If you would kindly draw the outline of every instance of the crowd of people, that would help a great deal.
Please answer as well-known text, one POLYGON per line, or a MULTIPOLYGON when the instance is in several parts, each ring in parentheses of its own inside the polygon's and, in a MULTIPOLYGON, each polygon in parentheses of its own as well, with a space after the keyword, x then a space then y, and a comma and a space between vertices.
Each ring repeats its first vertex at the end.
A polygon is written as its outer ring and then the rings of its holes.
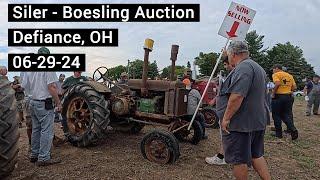
MULTIPOLYGON (((247 179, 248 175, 248 167, 252 166, 262 179, 271 179, 270 175, 264 155, 264 136, 267 124, 270 124, 270 113, 272 117, 274 123, 275 137, 283 139, 282 122, 287 126, 286 132, 290 134, 292 140, 298 139, 298 131, 294 124, 292 109, 294 101, 293 93, 297 88, 294 77, 284 70, 282 65, 278 64, 273 66, 272 81, 268 80, 268 76, 263 68, 249 57, 248 45, 242 41, 232 41, 226 50, 223 50, 223 63, 228 76, 219 78, 219 88, 217 96, 209 105, 216 105, 216 112, 220 122, 220 137, 221 141, 219 152, 212 156, 205 159, 208 164, 219 165, 232 164, 234 175, 237 179, 247 179)), ((54 121, 59 122, 61 121, 59 114, 62 108, 61 101, 61 97, 66 90, 73 85, 82 81, 88 81, 87 77, 81 75, 81 72, 76 72, 71 76, 65 79, 65 75, 61 73, 58 79, 55 72, 23 72, 19 77, 15 75, 12 87, 16 93, 17 106, 19 123, 21 128, 24 120, 26 121, 27 131, 30 147, 30 162, 36 163, 39 166, 45 166, 62 162, 58 159, 52 159, 51 154, 52 143, 54 138, 54 121)), ((304 91, 307 104, 306 115, 310 116, 312 111, 313 115, 318 115, 320 96, 320 87, 319 76, 315 75, 312 80, 307 81, 304 91)), ((183 81, 189 91, 188 100, 187 115, 191 119, 201 98, 199 91, 193 86, 194 80, 187 76, 183 81)), ((196 117, 203 129, 203 139, 207 139, 203 115, 199 112, 196 117)), ((126 84, 128 80, 128 75, 122 72, 119 84, 126 84)), ((7 68, 1 65, 0 70, 0 77, 7 78, 7 68)), ((51 52, 46 48, 40 48, 38 54, 48 54, 51 52)))

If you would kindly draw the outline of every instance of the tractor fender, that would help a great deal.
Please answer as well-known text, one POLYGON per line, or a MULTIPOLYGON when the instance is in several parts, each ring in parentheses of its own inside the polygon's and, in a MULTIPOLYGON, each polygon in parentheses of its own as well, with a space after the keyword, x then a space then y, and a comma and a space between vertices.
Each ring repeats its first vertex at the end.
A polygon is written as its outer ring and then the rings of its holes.
POLYGON ((112 93, 110 89, 111 88, 109 88, 105 85, 101 83, 94 81, 84 81, 80 83, 86 84, 93 88, 95 90, 100 93, 112 93))

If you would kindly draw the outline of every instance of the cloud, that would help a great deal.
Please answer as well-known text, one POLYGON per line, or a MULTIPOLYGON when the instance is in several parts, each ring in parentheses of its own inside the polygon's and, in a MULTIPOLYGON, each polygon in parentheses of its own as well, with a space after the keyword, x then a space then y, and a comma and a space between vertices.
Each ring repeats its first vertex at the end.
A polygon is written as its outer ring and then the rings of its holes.
MULTIPOLYGON (((7 42, 7 27, 16 28, 119 28, 119 47, 113 48, 104 47, 98 48, 69 47, 57 48, 51 48, 52 52, 69 53, 86 53, 87 63, 87 71, 92 72, 97 66, 103 66, 110 67, 122 64, 126 65, 128 59, 133 60, 138 58, 143 60, 143 51, 142 47, 145 38, 150 38, 155 39, 154 50, 150 55, 150 60, 156 60, 160 68, 170 65, 170 49, 172 44, 176 44, 180 45, 177 64, 186 65, 187 61, 193 61, 199 52, 208 52, 213 51, 218 52, 224 44, 225 39, 217 34, 219 28, 230 4, 231 0, 224 1, 218 0, 146 0, 139 1, 125 0, 107 1, 113 3, 200 3, 201 11, 201 21, 197 23, 72 23, 56 22, 50 23, 46 22, 28 23, 0 23, 0 46, 6 46, 7 42)), ((265 35, 264 41, 266 47, 271 47, 277 43, 284 43, 288 41, 302 48, 306 58, 315 68, 320 74, 320 62, 318 58, 318 49, 319 43, 318 30, 320 26, 317 19, 320 19, 320 1, 316 0, 303 1, 281 0, 258 1, 238 0, 237 2, 245 5, 257 11, 257 12, 250 30, 256 29, 259 34, 265 35)), ((9 53, 22 53, 35 52, 38 48, 9 48, 9 53)), ((58 3, 54 0, 31 0, 27 3, 58 3)), ((3 8, 5 12, 0 14, 0 18, 1 22, 7 22, 7 8, 3 8)), ((89 3, 88 0, 73 0, 72 3, 89 3)), ((106 0, 92 0, 90 3, 106 3, 106 0)), ((1 7, 6 7, 7 1, 0 1, 1 7)), ((15 0, 15 3, 26 3, 26 0, 15 0)), ((60 0, 59 3, 69 3, 70 1, 64 0, 60 0)))

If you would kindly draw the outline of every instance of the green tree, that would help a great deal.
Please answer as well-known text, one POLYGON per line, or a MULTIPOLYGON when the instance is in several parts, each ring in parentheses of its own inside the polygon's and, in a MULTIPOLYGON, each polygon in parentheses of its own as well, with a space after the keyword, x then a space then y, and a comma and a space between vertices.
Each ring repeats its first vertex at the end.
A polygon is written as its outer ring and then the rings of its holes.
MULTIPOLYGON (((143 63, 145 63, 141 60, 137 59, 134 61, 130 62, 130 67, 129 65, 130 71, 129 77, 131 78, 140 79, 142 78, 143 68, 143 63)), ((152 79, 159 75, 158 69, 156 61, 154 61, 154 62, 148 65, 148 77, 150 77, 152 79)))
MULTIPOLYGON (((212 52, 205 54, 207 53, 200 52, 198 57, 195 58, 195 64, 199 66, 200 77, 201 76, 210 76, 216 63, 217 58, 218 60, 219 55, 218 53, 212 52)), ((216 72, 216 75, 219 71, 219 70, 223 68, 222 65, 222 63, 220 63, 216 72)))
MULTIPOLYGON (((176 77, 178 76, 182 77, 186 68, 185 66, 176 65, 175 72, 176 77)), ((163 69, 161 75, 162 78, 168 78, 169 80, 171 71, 171 66, 171 65, 164 68, 163 69)))
POLYGON ((249 51, 250 53, 250 57, 255 61, 267 71, 268 70, 267 68, 269 63, 267 58, 266 55, 266 50, 268 50, 264 48, 264 44, 263 39, 264 39, 264 35, 259 35, 255 30, 248 33, 247 32, 246 38, 245 38, 248 44, 249 51))
POLYGON ((150 79, 155 79, 155 77, 159 76, 159 72, 158 68, 157 63, 156 61, 153 61, 153 63, 149 64, 148 73, 148 77, 152 78, 150 79))
POLYGON ((110 78, 114 80, 115 80, 119 79, 122 72, 126 72, 127 68, 125 66, 121 65, 108 69, 109 75, 110 78))
POLYGON ((267 58, 269 62, 267 65, 267 69, 271 69, 274 64, 280 64, 286 67, 287 68, 287 72, 293 75, 299 89, 303 89, 304 83, 302 79, 313 76, 315 73, 312 66, 308 64, 306 60, 303 56, 303 50, 298 47, 293 45, 289 42, 288 42, 284 44, 279 43, 277 44, 271 49, 267 51, 267 58))

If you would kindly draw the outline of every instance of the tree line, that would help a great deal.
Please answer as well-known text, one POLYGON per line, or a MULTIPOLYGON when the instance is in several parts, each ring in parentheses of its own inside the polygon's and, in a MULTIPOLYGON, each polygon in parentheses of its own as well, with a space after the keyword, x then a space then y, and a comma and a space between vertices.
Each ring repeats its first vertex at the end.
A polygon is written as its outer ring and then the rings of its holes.
MULTIPOLYGON (((264 46, 264 35, 260 35, 255 31, 250 31, 246 36, 246 40, 249 47, 250 57, 263 67, 271 80, 272 71, 271 69, 274 64, 280 64, 286 67, 286 71, 293 75, 295 79, 299 89, 302 89, 304 85, 303 79, 307 78, 311 78, 315 73, 312 66, 307 62, 303 55, 303 50, 299 47, 294 45, 289 42, 283 43, 279 43, 270 48, 264 46)), ((129 70, 129 77, 132 78, 138 79, 142 78, 143 61, 139 59, 129 62, 129 68, 127 66, 120 65, 109 69, 109 76, 116 80, 119 79, 122 72, 126 72, 129 70)), ((210 76, 212 71, 220 52, 207 52, 209 53, 200 52, 198 56, 194 58, 195 63, 199 68, 199 76, 210 76)), ((159 71, 156 60, 149 64, 148 75, 149 78, 154 79, 158 77, 161 78, 169 78, 171 70, 171 65, 168 66, 159 71)), ((183 74, 186 69, 191 69, 190 61, 188 61, 186 65, 176 65, 175 73, 178 77, 183 75, 183 74)), ((221 70, 223 70, 223 66, 221 61, 218 67, 217 73, 221 70)))

